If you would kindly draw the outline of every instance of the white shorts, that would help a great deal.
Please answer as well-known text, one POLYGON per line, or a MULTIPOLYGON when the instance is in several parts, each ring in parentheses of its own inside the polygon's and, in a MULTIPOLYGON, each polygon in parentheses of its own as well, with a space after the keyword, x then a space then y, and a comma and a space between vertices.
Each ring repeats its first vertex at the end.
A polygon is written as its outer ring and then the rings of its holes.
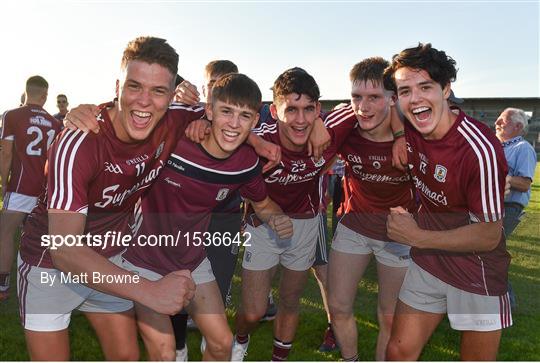
MULTIPOLYGON (((126 311, 132 308, 133 304, 131 301, 97 291, 80 283, 76 283, 75 275, 71 275, 71 282, 67 281, 69 275, 56 269, 32 266, 24 262, 18 255, 18 273, 17 277, 19 304, 19 310, 22 324, 25 329, 35 331, 57 331, 65 329, 69 326, 72 311, 76 309, 85 312, 117 313, 126 311)), ((109 258, 112 263, 121 267, 121 256, 119 254, 109 258)), ((91 281, 92 276, 88 276, 86 281, 91 281)))
POLYGON ((356 232, 340 223, 339 223, 334 234, 331 248, 337 251, 350 254, 358 254, 363 255, 370 254, 374 254, 377 261, 382 264, 392 267, 408 267, 410 262, 409 246, 394 242, 389 242, 372 239, 356 232))
POLYGON ((6 210, 21 212, 27 213, 29 214, 37 204, 38 197, 30 196, 13 192, 6 192, 5 197, 3 201, 3 209, 6 210))
MULTIPOLYGON (((206 257, 191 273, 192 278, 195 284, 198 285, 212 281, 216 280, 215 279, 210 262, 206 257)), ((162 275, 151 270, 141 267, 135 265, 128 261, 124 258, 122 258, 122 267, 125 269, 151 281, 156 281, 162 278, 162 275)))
POLYGON ((258 271, 263 270, 267 270, 279 264, 289 269, 297 271, 305 271, 312 267, 315 259, 316 244, 318 239, 318 229, 319 217, 315 217, 307 219, 291 219, 293 226, 293 235, 289 242, 281 245, 281 242, 276 240, 274 231, 266 224, 259 225, 257 228, 247 224, 245 231, 251 234, 250 245, 245 247, 242 266, 246 269, 258 271))
POLYGON ((398 298, 406 304, 418 310, 440 314, 447 313, 450 324, 454 330, 487 331, 493 331, 512 326, 512 317, 508 292, 501 296, 488 296, 471 293, 454 287, 440 280, 411 261, 408 269, 398 298))

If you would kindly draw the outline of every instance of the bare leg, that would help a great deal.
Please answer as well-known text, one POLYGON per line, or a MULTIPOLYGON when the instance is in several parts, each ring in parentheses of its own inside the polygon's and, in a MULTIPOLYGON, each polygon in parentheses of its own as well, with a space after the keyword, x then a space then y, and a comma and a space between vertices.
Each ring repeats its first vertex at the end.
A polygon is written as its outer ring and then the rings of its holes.
POLYGON ((224 307, 219 288, 215 280, 210 282, 197 285, 195 296, 187 309, 199 329, 206 340, 206 348, 203 354, 202 361, 230 361, 231 357, 231 351, 233 339, 231 331, 228 325, 224 307))
POLYGON ((371 254, 352 254, 340 252, 331 248, 329 262, 329 280, 328 285, 330 310, 334 332, 343 358, 349 358, 353 357, 357 354, 358 336, 356 322, 353 311, 354 300, 356 296, 358 283, 362 277, 371 258, 371 254))
POLYGON ((299 311, 300 299, 308 278, 308 271, 295 271, 282 267, 282 273, 279 290, 279 294, 280 298, 276 317, 274 325, 274 336, 282 342, 291 342, 294 338, 299 319, 299 311))
POLYGON ((379 288, 377 313, 379 325, 379 332, 377 341, 376 356, 376 361, 382 361, 386 360, 386 347, 391 334, 394 317, 395 308, 398 300, 399 292, 408 267, 391 267, 377 262, 378 280, 379 288))
POLYGON ((137 333, 134 313, 133 308, 127 311, 119 313, 93 313, 85 312, 85 315, 88 319, 96 332, 106 359, 110 361, 137 361, 139 358, 139 348, 137 340, 137 333))
POLYGON ((70 357, 69 337, 67 329, 51 332, 42 332, 27 330, 25 328, 25 336, 30 359, 34 361, 68 361, 70 357))
POLYGON ((145 345, 148 355, 149 360, 154 361, 174 361, 176 357, 174 333, 169 316, 157 313, 143 305, 135 303, 135 307, 137 316, 137 324, 145 345))
POLYGON ((386 358, 390 361, 413 361, 417 360, 421 353, 423 348, 442 319, 445 314, 439 314, 426 312, 415 309, 398 300, 394 318, 391 336, 387 345, 386 358))
POLYGON ((461 338, 460 359, 463 361, 496 361, 498 350, 502 332, 500 329, 495 331, 484 332, 470 331, 463 331, 461 338))
POLYGON ((244 269, 242 271, 242 282, 241 287, 242 305, 236 316, 236 334, 241 335, 247 335, 253 331, 257 326, 260 319, 265 314, 269 292, 271 287, 271 281, 277 269, 277 265, 268 270, 259 271, 244 269))

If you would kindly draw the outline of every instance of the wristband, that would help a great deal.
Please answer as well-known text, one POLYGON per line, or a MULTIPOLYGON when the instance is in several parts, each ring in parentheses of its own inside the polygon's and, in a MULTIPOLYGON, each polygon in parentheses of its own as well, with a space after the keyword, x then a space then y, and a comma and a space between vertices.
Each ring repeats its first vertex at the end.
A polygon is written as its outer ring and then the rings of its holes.
POLYGON ((393 133, 394 140, 395 139, 405 136, 405 134, 404 130, 400 130, 393 133))

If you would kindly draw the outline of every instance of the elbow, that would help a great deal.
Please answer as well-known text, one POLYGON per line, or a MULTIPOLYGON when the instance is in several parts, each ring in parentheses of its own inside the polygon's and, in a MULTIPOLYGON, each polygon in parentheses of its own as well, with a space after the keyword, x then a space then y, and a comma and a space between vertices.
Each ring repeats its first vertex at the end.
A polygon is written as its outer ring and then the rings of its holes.
POLYGON ((67 261, 69 260, 69 253, 68 249, 62 247, 59 247, 55 248, 50 248, 49 251, 51 258, 53 264, 56 269, 60 270, 64 270, 66 262, 67 261))
POLYGON ((477 252, 488 252, 492 251, 497 248, 500 242, 502 232, 502 228, 496 232, 490 233, 485 236, 480 248, 477 252))

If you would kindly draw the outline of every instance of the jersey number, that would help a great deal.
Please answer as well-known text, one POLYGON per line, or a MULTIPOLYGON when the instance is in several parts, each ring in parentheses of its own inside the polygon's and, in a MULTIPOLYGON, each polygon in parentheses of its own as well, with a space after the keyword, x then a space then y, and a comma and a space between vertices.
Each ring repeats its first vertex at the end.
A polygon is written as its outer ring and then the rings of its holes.
MULTIPOLYGON (((27 129, 27 135, 31 135, 35 134, 35 138, 27 145, 26 150, 27 155, 34 156, 42 156, 42 150, 39 144, 43 138, 43 132, 38 126, 32 126, 27 129)), ((47 149, 51 144, 55 135, 55 130, 50 129, 47 133, 47 149)))
POLYGON ((144 172, 145 168, 145 164, 144 162, 135 165, 136 169, 136 176, 139 176, 144 172))

